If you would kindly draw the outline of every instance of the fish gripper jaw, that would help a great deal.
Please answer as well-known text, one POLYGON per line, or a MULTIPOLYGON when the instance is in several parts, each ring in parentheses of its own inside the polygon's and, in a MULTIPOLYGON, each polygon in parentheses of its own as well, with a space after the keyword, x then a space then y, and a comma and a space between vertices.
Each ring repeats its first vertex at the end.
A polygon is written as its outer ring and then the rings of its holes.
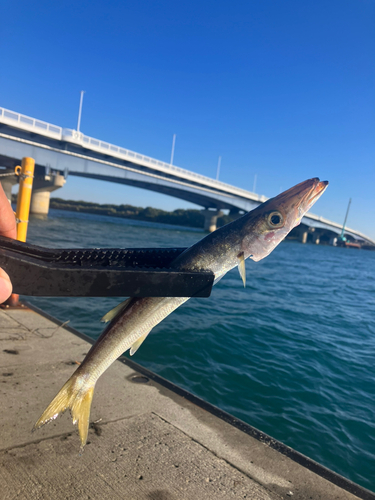
POLYGON ((180 271, 170 267, 172 261, 186 249, 182 248, 149 248, 113 249, 109 248, 71 249, 53 249, 37 246, 0 236, 0 266, 10 275, 14 293, 33 296, 117 296, 122 297, 126 296, 141 297, 147 296, 162 297, 206 297, 210 295, 215 275, 210 271, 180 271))

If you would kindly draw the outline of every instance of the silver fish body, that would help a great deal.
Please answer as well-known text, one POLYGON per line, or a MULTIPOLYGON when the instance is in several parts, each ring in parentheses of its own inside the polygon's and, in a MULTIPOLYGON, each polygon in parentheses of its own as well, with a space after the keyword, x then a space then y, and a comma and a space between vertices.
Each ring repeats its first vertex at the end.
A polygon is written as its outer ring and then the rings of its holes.
MULTIPOLYGON (((209 269, 215 274, 215 283, 219 280, 231 269, 237 265, 245 285, 245 260, 250 257, 255 261, 259 261, 270 253, 301 220, 303 216, 321 195, 329 183, 316 178, 308 180, 269 200, 245 215, 210 234, 186 250, 172 262, 171 267, 181 270, 192 270, 209 269)), ((190 297, 129 298, 124 305, 115 309, 113 320, 93 346, 82 363, 56 396, 37 422, 34 428, 38 428, 56 417, 70 407, 74 423, 78 423, 81 444, 83 448, 87 439, 91 403, 96 381, 119 356, 129 349, 131 354, 135 352, 153 328, 182 304, 190 297)))

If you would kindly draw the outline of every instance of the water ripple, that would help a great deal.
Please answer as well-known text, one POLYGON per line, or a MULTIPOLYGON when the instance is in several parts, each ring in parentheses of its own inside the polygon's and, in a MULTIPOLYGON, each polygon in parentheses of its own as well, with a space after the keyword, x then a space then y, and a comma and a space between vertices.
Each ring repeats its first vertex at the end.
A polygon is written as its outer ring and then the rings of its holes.
MULTIPOLYGON (((375 252, 370 252, 284 242, 266 259, 258 263, 247 262, 247 289, 243 288, 237 269, 232 271, 214 288, 211 299, 191 299, 157 327, 136 355, 135 360, 177 384, 257 427, 330 468, 374 491, 375 445, 374 405, 375 383, 374 367, 375 345, 375 252)), ((48 221, 32 221, 29 232, 29 241, 52 247, 99 247, 186 246, 201 238, 202 233, 173 230, 168 227, 112 218, 52 211, 48 221)), ((116 303, 116 299, 36 299, 32 302, 88 334, 97 337, 102 329, 98 319, 116 303)))

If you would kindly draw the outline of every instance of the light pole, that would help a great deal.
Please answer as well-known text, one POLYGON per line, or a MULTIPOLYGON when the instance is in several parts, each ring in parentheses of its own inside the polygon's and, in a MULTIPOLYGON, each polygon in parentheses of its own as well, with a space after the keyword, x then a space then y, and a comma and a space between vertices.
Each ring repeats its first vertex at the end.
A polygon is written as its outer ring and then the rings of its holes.
POLYGON ((217 171, 216 180, 219 180, 220 169, 221 163, 221 156, 219 156, 218 161, 217 171))
POLYGON ((257 174, 255 174, 254 178, 253 189, 253 193, 255 193, 256 188, 257 174))
POLYGON ((175 142, 176 138, 176 134, 174 134, 173 137, 172 145, 171 158, 170 163, 172 166, 174 157, 175 142))
POLYGON ((80 94, 80 101, 78 117, 77 130, 78 133, 80 130, 81 115, 82 111, 83 96, 85 92, 86 91, 81 91, 80 94))

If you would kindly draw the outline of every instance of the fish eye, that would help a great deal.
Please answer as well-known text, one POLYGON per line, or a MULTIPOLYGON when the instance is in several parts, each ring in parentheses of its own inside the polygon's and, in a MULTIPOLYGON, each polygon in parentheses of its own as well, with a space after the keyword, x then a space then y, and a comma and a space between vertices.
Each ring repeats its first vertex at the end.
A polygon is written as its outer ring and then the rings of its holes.
POLYGON ((267 219, 267 221, 270 227, 273 228, 278 228, 283 226, 284 224, 284 219, 281 213, 277 211, 275 211, 268 214, 267 219))

